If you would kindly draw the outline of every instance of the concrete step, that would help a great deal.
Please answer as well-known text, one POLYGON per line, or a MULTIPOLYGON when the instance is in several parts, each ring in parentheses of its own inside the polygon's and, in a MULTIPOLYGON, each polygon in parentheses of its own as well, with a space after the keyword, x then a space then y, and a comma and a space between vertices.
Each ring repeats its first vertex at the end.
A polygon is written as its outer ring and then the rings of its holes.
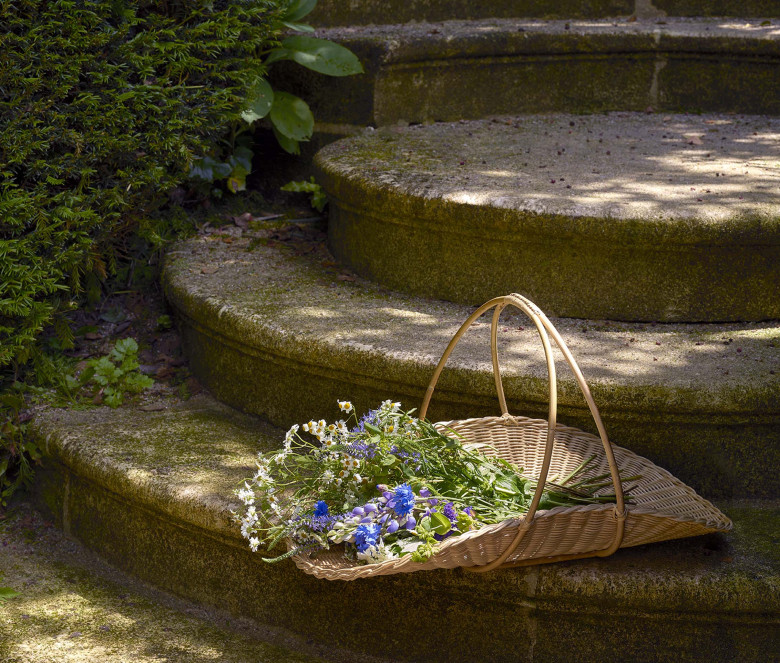
MULTIPOLYGON (((349 399, 365 410, 390 397, 409 407, 418 406, 436 365, 451 337, 474 308, 395 293, 340 270, 322 247, 308 241, 284 243, 278 239, 246 236, 239 239, 215 235, 182 243, 168 254, 163 280, 168 301, 177 315, 192 371, 223 402, 263 416, 283 427, 329 414, 335 399, 349 399)), ((612 439, 661 465, 707 496, 773 496, 780 488, 777 472, 780 422, 780 330, 778 323, 709 324, 649 324, 553 319, 583 369, 612 439)), ((485 323, 465 336, 453 355, 433 399, 430 417, 437 420, 499 414, 489 352, 489 324, 485 323)), ((525 318, 518 314, 502 323, 499 344, 510 412, 530 416, 547 415, 547 383, 539 339, 525 318)), ((560 366, 559 421, 587 430, 594 430, 587 408, 567 370, 560 366)))
POLYGON ((329 247, 337 259, 362 275, 396 289, 476 305, 503 291, 521 291, 550 313, 571 317, 655 321, 767 320, 780 317, 780 119, 757 116, 612 113, 592 116, 558 115, 522 116, 404 128, 388 127, 331 144, 318 153, 314 163, 330 201, 329 247))
MULTIPOLYGON (((396 661, 589 661, 596 660, 711 661, 771 661, 778 618, 776 529, 777 503, 749 502, 719 504, 735 522, 734 532, 621 550, 609 558, 474 574, 459 570, 410 573, 345 583, 317 580, 297 570, 291 561, 268 566, 248 549, 228 515, 236 506, 231 489, 252 472, 255 452, 279 446, 283 432, 202 396, 159 412, 132 410, 48 411, 36 419, 35 431, 47 454, 38 479, 39 495, 67 532, 123 570, 181 597, 251 619, 268 629, 287 630, 331 653, 332 661, 370 660, 377 656, 396 661), (428 625, 436 636, 418 636, 428 625)), ((257 381, 271 377, 258 373, 257 381)))
POLYGON ((392 24, 422 21, 468 20, 494 18, 586 19, 635 16, 662 19, 667 16, 709 16, 774 17, 780 16, 780 6, 773 0, 748 0, 737 3, 730 0, 559 0, 552 2, 545 0, 493 0, 489 2, 475 2, 471 0, 365 0, 345 2, 341 0, 319 0, 316 10, 306 19, 316 26, 336 26, 378 24, 392 24))
POLYGON ((323 77, 293 63, 278 62, 274 67, 278 87, 305 97, 325 131, 348 130, 344 125, 358 126, 474 119, 492 115, 537 112, 598 112, 612 110, 670 110, 780 114, 780 22, 755 19, 667 18, 661 24, 654 20, 572 20, 494 19, 330 28, 317 31, 317 36, 338 41, 358 53, 366 71, 364 75, 340 78, 323 77))

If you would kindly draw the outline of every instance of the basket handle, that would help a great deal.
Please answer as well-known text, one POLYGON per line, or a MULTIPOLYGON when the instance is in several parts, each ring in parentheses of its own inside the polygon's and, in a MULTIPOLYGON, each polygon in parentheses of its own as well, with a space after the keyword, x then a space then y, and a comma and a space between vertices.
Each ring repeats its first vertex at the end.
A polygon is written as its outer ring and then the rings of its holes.
POLYGON ((478 567, 473 570, 488 571, 501 565, 515 549, 533 521, 545 487, 551 461, 557 417, 557 384, 555 364, 550 341, 551 335, 564 356, 576 379, 589 408, 599 434, 608 462, 616 497, 615 514, 617 524, 615 538, 609 548, 594 553, 599 556, 607 556, 616 551, 622 541, 626 513, 620 477, 611 444, 608 439, 600 414, 581 371, 561 335, 541 310, 532 302, 521 295, 515 293, 491 299, 481 306, 463 323, 446 348, 435 370, 426 392, 420 410, 420 418, 425 418, 437 382, 450 355, 461 338, 476 320, 488 310, 495 308, 491 324, 491 355, 495 382, 502 415, 509 417, 500 371, 497 348, 497 331, 500 314, 509 304, 519 309, 533 321, 539 334, 544 350, 548 373, 549 391, 549 410, 545 452, 536 489, 527 513, 514 540, 499 558, 487 565, 478 567))

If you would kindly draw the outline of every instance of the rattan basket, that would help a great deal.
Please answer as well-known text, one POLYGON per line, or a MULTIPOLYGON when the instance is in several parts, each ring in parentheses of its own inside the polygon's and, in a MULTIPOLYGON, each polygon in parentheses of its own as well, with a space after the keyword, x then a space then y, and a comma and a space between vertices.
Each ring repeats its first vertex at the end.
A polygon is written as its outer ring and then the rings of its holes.
POLYGON ((485 572, 496 568, 537 564, 612 554, 619 548, 731 529, 731 521, 715 507, 662 468, 628 450, 610 444, 598 410, 580 370, 563 339, 544 313, 522 295, 512 294, 487 301, 467 319, 447 346, 429 385, 418 416, 424 418, 440 374, 453 349, 470 326, 485 312, 495 308, 491 326, 491 351, 495 381, 502 416, 442 422, 436 426, 457 431, 465 442, 484 444, 484 453, 501 457, 525 469, 524 475, 538 477, 537 487, 526 516, 487 526, 443 541, 434 556, 424 563, 413 562, 409 556, 369 565, 358 565, 346 558, 342 546, 313 554, 292 557, 301 570, 320 578, 350 580, 365 577, 433 569, 463 567, 470 571, 485 572), (549 415, 547 421, 509 415, 500 375, 497 350, 497 330, 500 313, 510 304, 521 310, 534 322, 544 349, 549 379, 549 415), (562 507, 537 511, 548 475, 566 476, 593 454, 597 456, 588 468, 592 475, 610 474, 617 499, 615 504, 562 507), (549 336, 554 339, 575 376, 592 414, 599 436, 557 423, 557 375, 549 336), (620 475, 642 477, 633 483, 630 503, 624 503, 620 475))

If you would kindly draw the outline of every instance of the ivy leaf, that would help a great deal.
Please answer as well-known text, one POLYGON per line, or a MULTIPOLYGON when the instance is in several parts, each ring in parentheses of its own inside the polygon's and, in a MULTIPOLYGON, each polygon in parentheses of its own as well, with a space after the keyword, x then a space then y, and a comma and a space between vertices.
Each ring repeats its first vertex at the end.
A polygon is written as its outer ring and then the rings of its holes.
POLYGON ((271 109, 274 99, 274 93, 269 83, 265 79, 259 78, 252 88, 248 96, 247 108, 242 112, 241 116, 244 121, 250 124, 257 120, 266 116, 271 109))
POLYGON ((276 92, 270 113, 270 118, 275 128, 280 133, 287 137, 296 141, 306 141, 311 137, 314 127, 314 117, 309 107, 303 100, 296 96, 285 92, 276 92))
POLYGON ((295 22, 309 14, 315 7, 317 3, 317 0, 293 0, 288 7, 286 12, 282 17, 284 21, 295 22))
POLYGON ((348 49, 331 41, 302 35, 294 35, 282 40, 282 49, 274 49, 285 53, 279 53, 275 59, 290 59, 305 67, 326 75, 335 76, 345 76, 363 73, 363 68, 357 56, 348 49))

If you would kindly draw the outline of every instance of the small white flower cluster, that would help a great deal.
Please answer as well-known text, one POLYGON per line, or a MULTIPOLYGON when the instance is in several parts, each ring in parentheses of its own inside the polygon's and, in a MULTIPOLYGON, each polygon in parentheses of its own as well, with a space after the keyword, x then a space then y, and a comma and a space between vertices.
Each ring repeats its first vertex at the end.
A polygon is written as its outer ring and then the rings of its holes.
POLYGON ((356 554, 357 559, 365 562, 369 564, 381 562, 398 557, 389 548, 385 546, 384 542, 380 540, 376 546, 370 546, 363 552, 358 551, 356 554))

